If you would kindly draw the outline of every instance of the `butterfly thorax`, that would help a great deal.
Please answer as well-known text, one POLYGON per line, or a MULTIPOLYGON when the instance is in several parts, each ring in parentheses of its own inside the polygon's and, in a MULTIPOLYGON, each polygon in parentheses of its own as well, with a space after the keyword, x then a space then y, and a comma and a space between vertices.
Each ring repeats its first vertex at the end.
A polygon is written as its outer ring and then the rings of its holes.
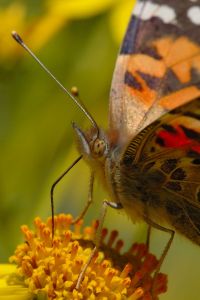
POLYGON ((146 155, 146 151, 144 150, 149 143, 149 139, 151 136, 152 128, 158 126, 159 122, 155 121, 152 125, 150 125, 134 137, 130 139, 126 146, 118 147, 113 148, 106 162, 106 173, 109 177, 110 187, 114 196, 114 200, 120 203, 131 217, 134 222, 136 221, 143 220, 147 215, 151 215, 155 222, 162 219, 166 219, 163 210, 162 200, 165 201, 162 197, 161 188, 168 180, 167 175, 162 172, 161 167, 158 160, 154 154, 146 155), (160 207, 157 206, 159 202, 160 207))
POLYGON ((115 187, 116 193, 120 202, 127 212, 131 217, 134 222, 142 220, 148 215, 154 215, 154 208, 156 215, 151 218, 156 221, 160 221, 160 214, 162 210, 162 201, 160 191, 162 185, 167 179, 165 175, 156 167, 156 162, 153 169, 153 164, 131 163, 126 160, 122 156, 120 163, 116 169, 113 179, 115 183, 115 187), (159 203, 160 207, 156 204, 159 203))

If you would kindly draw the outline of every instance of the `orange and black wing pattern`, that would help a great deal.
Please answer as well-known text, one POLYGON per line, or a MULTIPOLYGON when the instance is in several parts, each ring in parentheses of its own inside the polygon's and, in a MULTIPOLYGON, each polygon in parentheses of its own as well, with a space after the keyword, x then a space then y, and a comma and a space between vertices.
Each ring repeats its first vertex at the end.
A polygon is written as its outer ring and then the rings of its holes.
POLYGON ((126 142, 152 122, 167 112, 200 96, 200 0, 154 0, 150 1, 146 0, 138 0, 132 14, 122 46, 117 61, 112 84, 110 98, 109 125, 111 130, 117 131, 122 141, 126 142))
MULTIPOLYGON (((120 165, 120 184, 118 188, 121 192, 121 200, 124 206, 130 212, 131 218, 137 207, 145 207, 145 214, 153 221, 157 224, 164 224, 173 228, 184 235, 200 246, 200 97, 170 111, 146 127, 129 142, 121 158, 120 165)), ((134 218, 138 217, 135 213, 134 218)))

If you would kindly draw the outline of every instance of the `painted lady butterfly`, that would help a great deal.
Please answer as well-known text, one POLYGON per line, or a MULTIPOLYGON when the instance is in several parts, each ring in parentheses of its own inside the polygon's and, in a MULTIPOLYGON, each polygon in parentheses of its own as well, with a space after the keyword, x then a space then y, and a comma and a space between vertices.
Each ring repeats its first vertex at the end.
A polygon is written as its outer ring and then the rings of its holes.
POLYGON ((187 0, 181 1, 167 0, 155 0, 149 1, 139 0, 134 10, 118 57, 113 79, 110 98, 109 130, 107 134, 97 127, 86 133, 74 125, 80 153, 92 169, 92 177, 98 177, 105 187, 112 201, 106 204, 114 208, 123 208, 133 221, 145 221, 151 227, 164 231, 169 232, 171 236, 160 260, 159 269, 171 244, 175 231, 184 235, 196 244, 200 245, 200 100, 200 0, 187 0))
MULTIPOLYGON (((98 177, 103 184, 109 195, 112 202, 105 203, 114 208, 123 208, 133 221, 145 221, 149 226, 149 234, 151 226, 170 233, 170 238, 160 260, 158 271, 171 244, 175 231, 179 232, 195 243, 200 245, 200 0, 138 0, 132 16, 118 57, 113 79, 110 98, 109 129, 106 133, 100 129, 89 113, 82 107, 94 127, 85 133, 74 124, 78 148, 81 155, 74 163, 54 184, 51 191, 52 199, 54 187, 69 169, 82 158, 88 163, 91 168, 90 199, 81 216, 83 216, 92 200, 92 194, 94 178, 98 177)), ((14 38, 28 51, 22 40, 17 34, 13 33, 14 38)), ((75 99, 80 108, 80 103, 75 99)))

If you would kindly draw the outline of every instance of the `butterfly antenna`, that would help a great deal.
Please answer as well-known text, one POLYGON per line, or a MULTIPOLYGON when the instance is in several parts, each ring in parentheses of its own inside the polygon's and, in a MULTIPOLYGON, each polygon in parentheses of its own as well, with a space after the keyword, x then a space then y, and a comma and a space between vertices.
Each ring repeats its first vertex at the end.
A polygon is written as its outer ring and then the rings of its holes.
POLYGON ((79 101, 74 94, 75 93, 70 93, 60 82, 38 58, 30 49, 24 42, 18 33, 14 31, 11 32, 12 36, 16 42, 22 46, 33 58, 42 68, 58 85, 73 101, 85 115, 90 121, 97 131, 97 138, 99 135, 99 128, 95 120, 94 119, 82 103, 79 102, 79 101))

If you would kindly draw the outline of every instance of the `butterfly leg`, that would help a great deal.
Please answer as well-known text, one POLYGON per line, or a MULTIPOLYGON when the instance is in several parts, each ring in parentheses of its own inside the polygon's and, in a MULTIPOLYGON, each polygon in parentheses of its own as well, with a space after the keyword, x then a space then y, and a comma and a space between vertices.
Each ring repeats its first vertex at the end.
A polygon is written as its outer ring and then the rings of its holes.
POLYGON ((88 199, 86 204, 84 208, 81 213, 80 213, 78 217, 77 217, 73 220, 72 224, 75 224, 76 223, 84 217, 86 213, 93 201, 93 195, 94 179, 94 173, 92 172, 90 177, 89 190, 88 195, 88 199))
POLYGON ((107 208, 108 206, 114 209, 121 209, 124 207, 120 204, 122 203, 109 202, 111 201, 104 200, 103 203, 100 213, 99 220, 99 225, 96 233, 95 240, 95 247, 98 249, 100 245, 101 237, 102 230, 105 218, 106 212, 107 212, 107 208))
POLYGON ((54 219, 54 192, 55 188, 57 185, 70 170, 81 160, 82 156, 79 156, 63 173, 58 177, 56 181, 52 184, 50 192, 51 205, 51 209, 52 225, 52 241, 54 237, 55 226, 54 219))
POLYGON ((146 241, 147 250, 149 250, 150 244, 150 239, 152 226, 148 224, 147 232, 146 241))
MULTIPOLYGON (((157 266, 154 276, 154 282, 155 282, 156 277, 159 272, 163 262, 169 250, 173 240, 175 233, 175 231, 171 229, 164 227, 154 222, 150 219, 147 217, 145 217, 145 220, 150 228, 154 228, 159 230, 162 231, 166 232, 170 234, 170 237, 162 253, 157 266)), ((153 287, 154 287, 154 285, 153 283, 153 287)), ((153 290, 153 288, 151 289, 153 290)))
POLYGON ((100 246, 101 239, 101 235, 104 222, 108 206, 115 209, 121 209, 123 208, 121 204, 120 203, 110 202, 106 200, 104 200, 101 209, 99 219, 99 226, 98 226, 95 238, 95 246, 92 251, 86 263, 84 264, 82 269, 79 275, 76 285, 76 289, 78 290, 82 281, 86 271, 93 258, 98 250, 100 246))

